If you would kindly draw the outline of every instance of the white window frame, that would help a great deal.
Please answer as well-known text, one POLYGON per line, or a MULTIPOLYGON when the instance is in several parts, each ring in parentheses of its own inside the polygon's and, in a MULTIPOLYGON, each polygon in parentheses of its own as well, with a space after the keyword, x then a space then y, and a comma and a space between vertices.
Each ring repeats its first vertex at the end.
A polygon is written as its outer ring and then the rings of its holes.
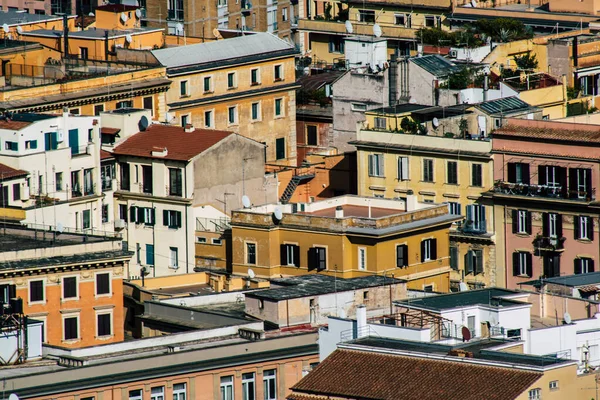
POLYGON ((549 213, 548 216, 548 234, 550 238, 557 238, 557 224, 558 214, 554 213, 549 213))
POLYGON ((559 389, 559 382, 558 380, 554 380, 549 382, 549 389, 551 390, 555 390, 559 389))
POLYGON ((581 270, 581 274, 586 274, 592 272, 594 271, 590 271, 590 263, 591 259, 587 257, 581 257, 580 260, 581 270))
POLYGON ((284 243, 286 246, 286 254, 287 266, 295 266, 294 251, 294 247, 298 245, 294 243, 284 243))
POLYGON ((134 389, 128 391, 128 399, 131 400, 143 400, 143 389, 134 389), (136 392, 139 394, 134 394, 132 397, 132 392, 136 392))
POLYGON ((211 110, 204 110, 203 116, 204 120, 204 127, 207 128, 214 128, 215 120, 215 116, 214 109, 209 109, 211 110), (209 120, 210 118, 209 124, 205 123, 207 122, 206 120, 207 112, 210 117, 209 120))
POLYGON ((28 280, 28 291, 27 304, 30 305, 35 305, 46 304, 47 300, 46 286, 47 282, 46 283, 46 278, 37 278, 36 276, 36 278, 28 280), (31 295, 31 282, 33 282, 34 281, 41 281, 42 283, 42 294, 43 300, 39 301, 30 301, 31 295))
POLYGON ((374 127, 375 129, 386 130, 387 128, 387 119, 384 117, 375 117, 374 120, 374 127))
POLYGON ((518 252, 519 266, 519 276, 527 276, 527 253, 525 252, 518 252))
POLYGON ((423 248, 424 252, 423 256, 424 262, 427 262, 432 260, 431 257, 431 239, 424 239, 423 242, 424 242, 424 246, 423 248))
POLYGON ((61 302, 77 300, 79 300, 80 291, 79 290, 79 286, 80 280, 78 275, 65 275, 61 277, 61 294, 60 292, 61 298, 61 302), (72 278, 73 276, 76 280, 76 296, 74 297, 64 298, 64 279, 67 278, 72 278))
POLYGON ((277 373, 276 369, 268 369, 263 371, 263 386, 264 400, 277 400, 277 373), (267 390, 269 385, 270 381, 274 381, 275 383, 274 388, 275 386, 275 393, 271 393, 267 390), (270 374, 272 371, 272 375, 270 374))
POLYGON ((448 206, 449 214, 454 215, 461 215, 461 203, 457 202, 448 202, 447 204, 448 206))
POLYGON ((234 377, 231 375, 227 376, 222 376, 220 379, 220 399, 223 400, 234 400, 235 398, 234 383, 234 377), (230 389, 231 392, 231 396, 227 396, 227 389, 230 389))
MULTIPOLYGON (((189 124, 191 119, 191 115, 189 114, 185 114, 180 116, 181 126, 185 128, 186 125, 189 124)), ((137 170, 137 165, 136 167, 136 172, 137 170)))
POLYGON ((110 270, 106 270, 102 271, 99 271, 94 274, 94 293, 96 298, 101 297, 111 297, 112 295, 112 271, 110 270), (108 274, 109 276, 109 289, 108 293, 102 294, 98 294, 97 291, 97 276, 103 274, 108 274))
POLYGON ((399 181, 403 181, 410 180, 409 176, 410 172, 409 167, 409 158, 404 156, 399 156, 398 159, 398 179, 399 181))
POLYGON ((62 332, 62 341, 65 342, 75 342, 81 340, 81 323, 80 314, 79 312, 75 312, 73 313, 66 313, 62 315, 62 328, 61 326, 62 332), (73 339, 66 339, 65 336, 65 319, 76 318, 77 320, 77 337, 73 339))
POLYGON ((222 245, 222 240, 218 238, 212 238, 211 240, 211 244, 216 245, 222 245))
POLYGON ((435 163, 433 159, 428 158, 424 158, 422 161, 423 174, 422 178, 423 182, 434 183, 435 181, 435 163), (431 174, 431 180, 427 180, 426 173, 426 163, 431 165, 427 168, 429 169, 431 174))
POLYGON ((399 14, 395 13, 397 14, 394 14, 394 25, 401 26, 405 27, 406 25, 406 14, 403 13, 399 14), (401 17, 403 20, 404 21, 400 24, 396 21, 398 21, 397 17, 401 17))
POLYGON ((520 234, 527 234, 527 210, 517 210, 517 233, 520 234))
POLYGON ((285 112, 284 111, 285 105, 284 98, 280 97, 282 98, 275 98, 273 107, 274 113, 275 118, 280 118, 285 116, 285 112), (279 114, 277 114, 277 109, 276 105, 277 101, 280 101, 281 103, 280 107, 279 114))
POLYGON ((367 107, 365 104, 357 103, 352 103, 351 106, 351 110, 354 111, 363 112, 367 111, 367 107))
POLYGON ((256 374, 253 372, 242 373, 242 400, 247 400, 251 399, 255 400, 257 399, 256 392, 256 374), (253 383, 253 390, 251 394, 249 388, 249 383, 253 383), (245 375, 251 375, 252 377, 253 378, 248 378, 243 376, 245 375))
POLYGON ((250 112, 250 120, 253 122, 261 121, 262 119, 262 112, 261 102, 259 101, 257 102, 255 102, 251 103, 250 112), (257 107, 257 118, 254 118, 253 115, 253 108, 255 104, 257 107))
POLYGON ((577 183, 578 197, 580 198, 584 198, 587 196, 585 195, 582 196, 578 194, 581 192, 588 192, 590 188, 587 188, 586 174, 590 172, 586 169, 577 169, 576 171, 577 179, 577 183))
POLYGON ((591 217, 587 216, 579 216, 579 239, 586 240, 591 240, 589 239, 587 234, 588 226, 592 221, 591 222, 591 217))
POLYGON ((179 93, 180 97, 186 97, 190 96, 190 84, 189 80, 181 80, 179 83, 179 93), (185 83, 185 93, 182 93, 181 91, 181 87, 182 83, 185 83))
POLYGON ((237 88, 237 74, 234 70, 233 72, 228 72, 227 75, 226 80, 227 78, 227 89, 233 89, 237 88), (232 74, 233 76, 233 85, 231 86, 229 86, 229 75, 232 74))
POLYGON ((541 388, 537 388, 529 390, 528 395, 528 400, 541 400, 542 398, 542 392, 541 388))
POLYGON ((384 154, 382 153, 369 154, 368 159, 370 166, 370 176, 375 177, 385 177, 384 171, 385 167, 384 160, 384 154))
POLYGON ((202 85, 203 93, 205 94, 209 94, 214 92, 214 82, 213 75, 207 75, 202 78, 202 85), (207 90, 205 90, 205 82, 207 78, 209 81, 209 89, 207 90))
POLYGON ((173 400, 187 400, 187 385, 184 381, 179 383, 174 383, 173 386, 173 400))
POLYGON ((250 73, 250 86, 254 86, 262 84, 261 83, 261 71, 260 67, 255 67, 257 68, 251 68, 250 73), (256 77, 257 75, 257 81, 253 82, 252 79, 252 73, 253 71, 257 71, 256 77))
POLYGON ((245 257, 245 261, 246 265, 258 265, 258 247, 257 242, 251 241, 244 241, 245 245, 244 249, 245 253, 244 255, 245 257), (249 256, 248 245, 254 245, 254 263, 249 263, 249 256))
POLYGON ((97 310, 95 314, 95 332, 96 338, 104 338, 113 337, 115 329, 114 328, 114 317, 112 308, 107 310, 105 309, 103 310, 97 310), (110 319, 110 334, 108 335, 104 335, 100 336, 99 334, 99 330, 98 317, 101 315, 109 315, 110 319))
POLYGON ((229 106, 228 109, 227 113, 228 113, 227 117, 228 125, 230 126, 237 125, 239 124, 238 113, 238 105, 236 104, 237 105, 229 106), (231 121, 230 117, 230 113, 233 108, 233 121, 231 121))
POLYGON ((169 267, 174 269, 178 269, 179 267, 178 259, 179 257, 178 247, 169 246, 169 267), (176 255, 175 256, 175 257, 172 256, 176 255))
POLYGON ((165 387, 163 386, 155 386, 157 387, 152 387, 150 393, 151 391, 151 400, 165 400, 165 387), (157 391, 154 393, 155 389, 157 391), (160 393, 159 391, 160 389, 160 393))
MULTIPOLYGON (((284 79, 284 68, 283 64, 278 64, 273 66, 273 80, 276 82, 283 81, 284 79), (280 77, 278 80, 275 75, 276 68, 279 68, 280 73, 280 77)), ((287 12, 287 8, 282 8, 284 9, 282 10, 287 12)))
POLYGON ((358 269, 363 271, 367 269, 367 248, 365 247, 358 247, 358 269))

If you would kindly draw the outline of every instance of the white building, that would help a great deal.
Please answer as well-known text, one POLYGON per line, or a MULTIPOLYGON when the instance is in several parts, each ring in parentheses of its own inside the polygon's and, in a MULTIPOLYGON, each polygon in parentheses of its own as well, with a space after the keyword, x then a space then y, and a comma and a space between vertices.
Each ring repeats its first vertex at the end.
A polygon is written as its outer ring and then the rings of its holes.
POLYGON ((99 119, 95 117, 75 116, 65 113, 61 116, 38 114, 15 114, 10 117, 0 120, 0 163, 15 169, 29 172, 29 176, 22 182, 19 195, 16 194, 16 186, 9 188, 12 205, 26 210, 26 223, 42 226, 62 226, 66 229, 82 230, 88 232, 107 229, 102 224, 101 190, 100 185, 99 119))

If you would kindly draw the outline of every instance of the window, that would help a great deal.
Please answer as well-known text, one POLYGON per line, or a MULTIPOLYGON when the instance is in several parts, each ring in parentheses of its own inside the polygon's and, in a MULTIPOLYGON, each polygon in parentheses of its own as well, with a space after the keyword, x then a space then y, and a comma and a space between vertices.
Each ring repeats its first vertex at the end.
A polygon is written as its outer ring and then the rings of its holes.
MULTIPOLYGON (((274 68, 274 79, 275 81, 279 81, 283 80, 283 74, 282 69, 283 71, 283 66, 281 65, 275 65, 274 68)), ((288 10, 284 8, 283 10, 286 11, 288 10)))
POLYGON ((467 205, 466 209, 465 231, 484 233, 487 232, 486 214, 485 205, 473 204, 475 205, 467 205))
POLYGON ((282 244, 280 248, 281 264, 283 266, 287 265, 288 266, 293 266, 300 267, 300 261, 299 246, 292 244, 282 244))
POLYGON ((367 264, 367 249, 362 247, 358 249, 358 269, 361 270, 366 270, 367 264))
POLYGON ((99 116, 104 110, 104 105, 102 104, 98 104, 100 105, 94 105, 94 114, 95 116, 99 116))
POLYGON ((257 68, 253 68, 255 69, 251 69, 251 85, 256 85, 260 84, 260 70, 257 68))
POLYGON ((566 169, 562 167, 553 166, 545 165, 539 165, 538 168, 538 185, 545 185, 552 188, 561 188, 566 186, 566 169))
POLYGON ((76 317, 70 317, 64 318, 64 330, 63 332, 64 336, 64 340, 73 340, 78 339, 78 317, 74 316, 76 317))
POLYGON ((531 213, 526 210, 512 210, 512 229, 513 233, 522 234, 531 234, 531 213))
POLYGON ((101 166, 101 183, 102 189, 103 191, 108 190, 112 190, 112 181, 114 178, 114 164, 107 164, 101 166))
POLYGON ((574 216, 574 238, 578 240, 593 240, 594 236, 593 221, 592 217, 588 216, 574 216))
POLYGON ((37 149, 37 140, 28 140, 30 141, 25 141, 25 148, 28 149, 37 149))
POLYGON ((395 25, 405 26, 406 22, 406 15, 404 14, 395 14, 394 17, 394 21, 395 25))
POLYGON ((84 195, 92 195, 94 191, 93 178, 93 169, 85 169, 83 173, 84 183, 84 195))
POLYGON ((133 104, 132 100, 124 100, 116 103, 116 109, 122 109, 129 108, 133 108, 133 104))
POLYGON ((275 111, 275 115, 276 117, 281 116, 283 116, 283 99, 281 98, 279 98, 274 100, 275 111))
POLYGON ((251 120, 255 121, 260 120, 260 103, 256 102, 251 104, 251 120))
POLYGON ((263 386, 264 400, 276 400, 277 396, 276 374, 276 370, 272 369, 273 370, 265 370, 263 374, 263 386))
POLYGON ((186 383, 179 383, 173 385, 173 400, 186 400, 187 393, 186 388, 186 383))
POLYGON ((132 206, 130 209, 130 222, 147 225, 151 226, 155 224, 155 211, 153 208, 132 206))
POLYGON ((153 192, 153 179, 152 166, 150 165, 143 165, 142 168, 142 175, 143 183, 142 187, 143 189, 143 193, 152 194, 153 192))
POLYGON ((181 118, 181 126, 185 128, 188 125, 189 121, 189 115, 181 115, 180 120, 181 118))
POLYGON ((99 273, 97 274, 96 275, 96 295, 110 294, 111 293, 110 286, 110 273, 99 273))
POLYGON ((448 161, 447 164, 447 184, 454 184, 454 185, 458 184, 457 166, 457 162, 452 161, 448 161))
POLYGON ((586 199, 591 199, 592 181, 591 182, 592 174, 591 169, 581 168, 570 168, 569 171, 569 198, 586 199))
POLYGON ((386 118, 380 117, 375 117, 374 120, 374 128, 377 129, 385 130, 387 127, 387 122, 386 118))
POLYGON ((136 389, 138 390, 133 390, 129 391, 129 400, 143 400, 142 391, 141 389, 136 389))
POLYGON ((543 213, 542 217, 543 219, 542 236, 548 238, 556 239, 562 237, 562 215, 555 213, 543 213))
POLYGON ((594 260, 590 258, 583 257, 574 259, 574 273, 577 274, 584 274, 594 272, 594 260))
POLYGON ((7 141, 5 143, 5 150, 18 151, 18 144, 17 142, 7 141))
POLYGON ((80 110, 79 108, 69 109, 69 114, 74 115, 78 115, 80 114, 80 110))
POLYGON ((146 244, 146 265, 154 265, 154 245, 150 244, 146 244))
POLYGON ((64 277, 62 282, 63 288, 63 299, 67 299, 76 298, 78 297, 77 278, 78 277, 64 277))
POLYGON ((450 265, 451 269, 456 270, 458 271, 459 267, 459 261, 458 263, 459 257, 459 251, 458 247, 454 246, 450 246, 450 265))
POLYGON ((423 181, 426 182, 434 182, 434 178, 433 161, 432 159, 424 159, 423 162, 423 181))
POLYGON ((541 389, 537 388, 535 389, 533 389, 529 390, 528 395, 528 400, 541 400, 541 389))
POLYGON ((109 221, 109 205, 107 204, 102 204, 101 211, 102 224, 103 223, 108 223, 109 221))
POLYGON ((182 197, 182 170, 178 168, 169 168, 169 196, 175 196, 182 197))
POLYGON ((29 281, 29 301, 30 303, 37 302, 43 302, 44 300, 44 281, 42 280, 35 280, 33 281, 29 281))
POLYGON ((517 184, 521 184, 530 185, 530 173, 529 164, 525 163, 508 163, 507 168, 508 182, 517 184))
POLYGON ((317 126, 313 125, 308 125, 306 126, 307 132, 307 137, 306 141, 307 145, 316 146, 318 146, 318 141, 317 126))
POLYGON ((439 27, 441 21, 439 17, 433 16, 425 16, 425 26, 428 27, 439 27))
POLYGON ((255 265, 256 263, 256 244, 254 243, 246 243, 246 263, 248 264, 255 265))
POLYGON ((231 125, 237 124, 237 106, 233 106, 228 108, 228 123, 231 125))
POLYGON ((155 115, 154 114, 153 97, 149 96, 151 97, 144 97, 143 100, 143 108, 151 111, 151 116, 155 115))
POLYGON ((309 271, 312 270, 317 269, 317 271, 327 270, 327 265, 326 248, 322 247, 313 247, 309 249, 309 255, 308 267, 309 271))
POLYGON ((432 293, 434 291, 434 287, 433 284, 428 284, 430 285, 424 285, 423 288, 423 292, 428 293, 432 293))
POLYGON ((421 262, 425 262, 437 259, 437 240, 433 238, 431 239, 426 239, 421 242, 421 262))
POLYGON ((196 237, 196 243, 207 243, 207 241, 205 237, 196 237))
POLYGON ((375 11, 373 10, 359 10, 359 22, 375 23, 375 11))
POLYGON ((141 265, 141 247, 140 243, 136 243, 136 255, 137 263, 141 265))
POLYGON ((52 150, 56 150, 58 146, 58 133, 56 132, 46 132, 45 134, 44 132, 45 144, 45 150, 48 151, 52 150))
POLYGON ((179 268, 178 263, 178 248, 176 247, 171 247, 169 248, 170 252, 170 267, 175 269, 179 268))
POLYGON ((482 175, 482 165, 480 164, 472 164, 472 175, 471 182, 472 186, 478 187, 482 187, 483 186, 482 175))
POLYGON ((398 180, 400 181, 409 180, 409 161, 408 157, 398 157, 398 180))
POLYGON ((180 81, 180 96, 183 97, 184 97, 189 95, 188 88, 188 81, 180 81))
POLYGON ((285 138, 277 138, 276 141, 276 160, 280 160, 286 158, 285 138))
POLYGON ((104 336, 109 336, 112 334, 111 325, 111 314, 109 313, 104 313, 102 314, 98 314, 97 317, 97 334, 99 337, 104 336))
POLYGON ((164 387, 162 386, 158 387, 152 387, 151 390, 151 400, 164 400, 164 387))
POLYGON ((345 44, 344 42, 344 38, 342 37, 334 36, 330 36, 329 41, 329 53, 344 53, 345 44))
POLYGON ((213 238, 212 237, 211 242, 214 245, 220 245, 222 244, 222 240, 221 239, 213 238))
POLYGON ((119 219, 124 220, 122 221, 127 221, 127 205, 125 204, 120 204, 118 205, 119 211, 119 219))
POLYGON ((461 215, 461 204, 457 202, 448 202, 448 209, 450 214, 455 215, 461 215))
POLYGON ((403 268, 408 266, 408 247, 405 243, 401 245, 397 245, 396 248, 396 264, 397 268, 403 268))
POLYGON ((231 72, 227 74, 227 79, 228 89, 231 89, 236 87, 236 76, 235 72, 231 72))
POLYGON ((221 377, 220 382, 220 399, 223 400, 234 400, 233 377, 234 376, 224 376, 226 377, 221 377))
POLYGON ((552 390, 557 390, 559 387, 558 380, 554 380, 554 381, 549 382, 549 389, 552 390))
POLYGON ((369 163, 368 168, 369 176, 382 177, 384 176, 384 161, 383 154, 373 154, 368 156, 369 163))
POLYGON ((20 184, 18 183, 16 183, 12 185, 13 197, 13 201, 17 201, 20 200, 20 184))
POLYGON ((129 164, 125 163, 119 163, 120 179, 120 186, 121 190, 124 190, 129 191, 130 189, 130 171, 129 164))
POLYGON ((555 253, 547 253, 543 255, 543 275, 547 278, 556 277, 560 277, 560 256, 555 253))
POLYGON ((213 92, 212 91, 212 80, 210 76, 203 78, 203 89, 205 93, 213 92))
POLYGON ((472 249, 467 252, 465 256, 465 274, 472 274, 477 275, 483 273, 483 251, 479 249, 472 249))
POLYGON ((242 374, 242 400, 255 400, 255 374, 252 372, 242 374))
POLYGON ((362 112, 366 111, 366 107, 367 108, 365 104, 356 103, 352 103, 351 106, 352 111, 357 111, 362 112))

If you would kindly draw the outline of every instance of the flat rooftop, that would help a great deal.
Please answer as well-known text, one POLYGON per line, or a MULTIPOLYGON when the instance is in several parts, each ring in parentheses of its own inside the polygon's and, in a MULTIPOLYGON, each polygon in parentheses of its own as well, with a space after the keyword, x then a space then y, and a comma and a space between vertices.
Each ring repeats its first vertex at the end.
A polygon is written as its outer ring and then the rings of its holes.
POLYGON ((533 280, 520 283, 520 285, 528 285, 532 286, 539 287, 545 284, 552 284, 565 286, 570 287, 575 287, 594 285, 600 285, 600 271, 596 272, 583 274, 579 274, 549 278, 541 280, 533 280))
MULTIPOLYGON (((395 209, 374 207, 351 205, 341 205, 344 217, 374 218, 380 218, 399 214, 405 212, 403 211, 395 209)), ((297 214, 311 215, 325 217, 335 218, 337 206, 318 210, 311 212, 300 212, 297 214)))
POLYGON ((37 230, 15 225, 0 225, 0 254, 3 252, 25 250, 38 249, 51 247, 64 246, 102 242, 109 240, 117 240, 118 238, 114 237, 98 236, 76 233, 60 232, 54 231, 49 227, 37 230))
POLYGON ((294 277, 277 279, 271 280, 272 288, 264 290, 260 290, 244 294, 249 298, 256 298, 276 302, 290 299, 322 295, 338 292, 350 291, 393 284, 399 284, 405 282, 404 280, 374 275, 370 276, 349 279, 337 278, 326 275, 312 274, 294 277))
POLYGON ((479 305, 487 305, 495 307, 521 305, 525 303, 512 300, 511 297, 518 297, 525 296, 528 294, 507 289, 493 288, 485 288, 487 289, 471 290, 454 293, 431 296, 407 300, 401 300, 393 302, 397 305, 408 307, 421 308, 438 311, 449 309, 479 305))

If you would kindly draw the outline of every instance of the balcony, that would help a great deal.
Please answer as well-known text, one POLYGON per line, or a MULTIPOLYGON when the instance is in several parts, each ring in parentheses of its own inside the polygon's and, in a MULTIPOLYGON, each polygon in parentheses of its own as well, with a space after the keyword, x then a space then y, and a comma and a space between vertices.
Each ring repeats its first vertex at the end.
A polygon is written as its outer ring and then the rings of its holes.
POLYGON ((499 180, 494 183, 494 192, 509 195, 513 195, 540 198, 566 199, 585 202, 595 200, 595 188, 590 191, 569 190, 567 186, 553 185, 537 185, 533 184, 513 183, 499 180))
POLYGON ((546 237, 538 234, 534 239, 532 243, 537 256, 539 256, 539 253, 547 251, 552 252, 557 251, 564 250, 564 243, 567 239, 564 237, 546 237))
POLYGON ((182 10, 175 10, 169 9, 168 12, 167 18, 168 20, 172 20, 183 21, 184 19, 184 11, 182 10))
MULTIPOLYGON (((335 34, 346 35, 346 30, 344 21, 333 21, 317 20, 301 19, 299 22, 299 29, 301 30, 319 32, 329 34, 335 34)), ((416 29, 412 29, 399 26, 387 25, 381 25, 382 31, 383 32, 382 37, 387 38, 412 39, 416 39, 416 29)), ((353 35, 360 35, 373 36, 373 24, 371 23, 352 21, 354 30, 353 35)))

